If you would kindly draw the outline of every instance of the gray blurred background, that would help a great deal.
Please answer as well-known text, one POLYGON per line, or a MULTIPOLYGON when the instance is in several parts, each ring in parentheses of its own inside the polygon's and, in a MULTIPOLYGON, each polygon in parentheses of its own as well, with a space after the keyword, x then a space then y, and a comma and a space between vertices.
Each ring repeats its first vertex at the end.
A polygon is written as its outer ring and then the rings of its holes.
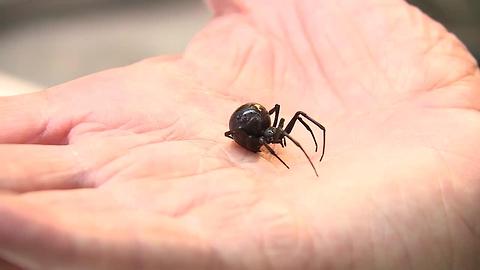
MULTIPOLYGON (((126 0, 0 0, 0 71, 33 83, 41 87, 51 86, 90 73, 111 67, 129 64, 144 58, 157 55, 181 52, 189 40, 208 20, 210 15, 201 0, 140 0, 136 1, 126 0)), ((449 29, 458 34, 476 56, 480 57, 480 0, 411 0, 410 2, 420 7, 436 19, 446 24, 449 29)))

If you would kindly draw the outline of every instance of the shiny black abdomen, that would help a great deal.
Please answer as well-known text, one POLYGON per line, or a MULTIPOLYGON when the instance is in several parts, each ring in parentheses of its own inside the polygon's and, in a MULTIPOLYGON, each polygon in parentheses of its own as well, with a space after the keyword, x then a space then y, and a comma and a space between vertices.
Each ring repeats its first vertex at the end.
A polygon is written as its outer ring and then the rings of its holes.
POLYGON ((233 134, 233 140, 250 151, 258 152, 261 146, 258 141, 259 137, 263 136, 265 130, 271 126, 271 121, 270 116, 265 107, 257 103, 248 103, 239 107, 232 115, 229 122, 229 126, 230 130, 241 130, 233 134))

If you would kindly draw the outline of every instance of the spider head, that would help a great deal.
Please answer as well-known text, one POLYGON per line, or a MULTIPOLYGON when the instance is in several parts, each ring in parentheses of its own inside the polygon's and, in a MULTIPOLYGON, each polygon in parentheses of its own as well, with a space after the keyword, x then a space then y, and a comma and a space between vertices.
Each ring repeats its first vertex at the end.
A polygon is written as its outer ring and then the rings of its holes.
POLYGON ((266 131, 263 132, 263 136, 266 142, 269 143, 277 143, 281 140, 283 132, 283 130, 279 128, 274 127, 270 127, 264 130, 266 131))

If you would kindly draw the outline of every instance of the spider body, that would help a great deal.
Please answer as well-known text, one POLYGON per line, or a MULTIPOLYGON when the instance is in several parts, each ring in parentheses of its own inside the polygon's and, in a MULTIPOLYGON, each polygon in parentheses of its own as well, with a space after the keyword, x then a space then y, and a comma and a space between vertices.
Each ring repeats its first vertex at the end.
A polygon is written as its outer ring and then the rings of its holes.
POLYGON ((229 122, 229 126, 230 130, 237 130, 237 132, 232 133, 233 140, 243 147, 253 152, 259 152, 263 142, 267 138, 271 128, 271 121, 269 113, 262 105, 255 103, 248 103, 239 107, 232 115, 229 122))
POLYGON ((230 138, 244 148, 253 152, 259 152, 263 145, 267 150, 284 164, 288 169, 289 167, 275 152, 268 144, 281 144, 284 148, 286 145, 286 138, 292 141, 296 146, 300 148, 308 159, 318 177, 315 167, 301 145, 289 135, 298 120, 312 135, 317 151, 318 146, 313 132, 306 122, 302 119, 302 116, 309 120, 317 126, 323 131, 323 144, 321 161, 323 157, 325 148, 325 128, 320 124, 302 111, 297 112, 284 129, 283 128, 285 121, 282 117, 279 121, 280 105, 276 104, 269 112, 263 105, 256 103, 246 103, 235 110, 230 118, 229 125, 229 131, 225 132, 225 136, 230 138), (273 125, 269 116, 275 114, 273 125))

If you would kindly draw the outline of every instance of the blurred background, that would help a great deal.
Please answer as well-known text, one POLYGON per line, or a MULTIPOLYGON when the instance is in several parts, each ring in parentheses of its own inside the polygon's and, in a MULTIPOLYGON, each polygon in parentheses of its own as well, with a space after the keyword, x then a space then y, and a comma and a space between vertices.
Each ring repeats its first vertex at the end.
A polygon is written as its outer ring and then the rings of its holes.
MULTIPOLYGON (((191 37, 208 21, 210 14, 200 0, 36 0, 0 0, 0 96, 17 92, 25 92, 58 84, 91 73, 111 67, 125 65, 151 56, 181 52, 191 37)), ((479 60, 480 54, 480 0, 410 0, 411 3, 420 7, 434 18, 442 22, 462 39, 479 60)))

